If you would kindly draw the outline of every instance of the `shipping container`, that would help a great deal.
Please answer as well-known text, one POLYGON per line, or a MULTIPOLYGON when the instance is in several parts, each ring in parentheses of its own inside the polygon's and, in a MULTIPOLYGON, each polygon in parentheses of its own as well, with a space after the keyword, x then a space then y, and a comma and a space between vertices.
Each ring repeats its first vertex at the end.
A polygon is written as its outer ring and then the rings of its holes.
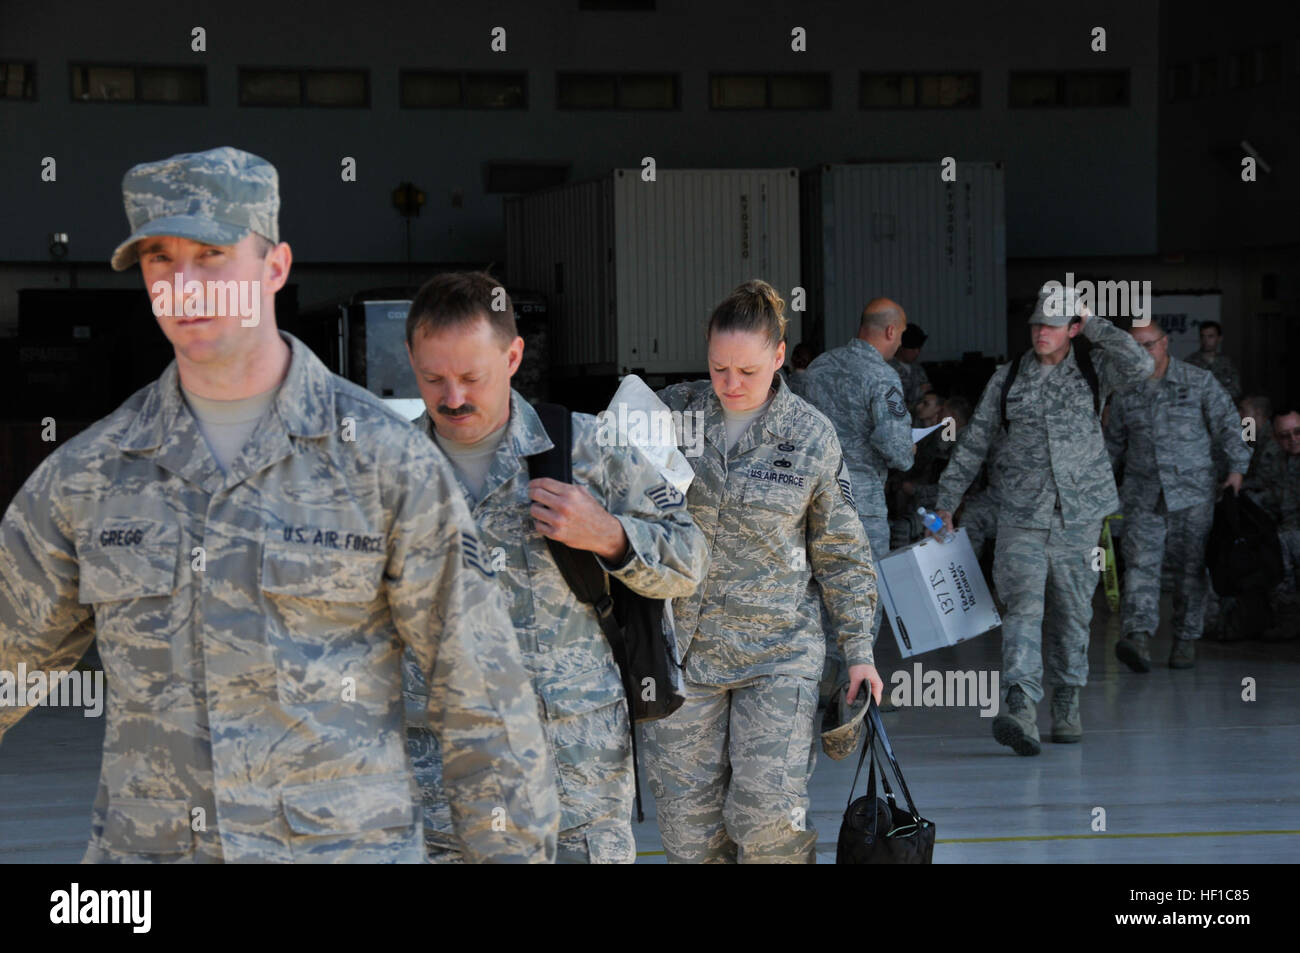
MULTIPOLYGON (((552 376, 706 375, 705 325, 714 306, 742 281, 757 277, 772 283, 788 303, 799 274, 798 172, 793 168, 749 170, 658 170, 656 181, 643 181, 639 169, 619 169, 599 178, 506 200, 507 275, 512 286, 541 292, 550 303, 552 376)), ((801 340, 801 314, 789 310, 791 343, 801 340)))
POLYGON ((942 181, 938 162, 825 165, 801 175, 803 282, 808 292, 808 332, 820 348, 839 347, 857 334, 861 311, 870 298, 892 297, 927 334, 923 361, 959 360, 966 351, 995 355, 1005 353, 1006 283, 1004 172, 1001 162, 957 162, 955 182, 942 181))

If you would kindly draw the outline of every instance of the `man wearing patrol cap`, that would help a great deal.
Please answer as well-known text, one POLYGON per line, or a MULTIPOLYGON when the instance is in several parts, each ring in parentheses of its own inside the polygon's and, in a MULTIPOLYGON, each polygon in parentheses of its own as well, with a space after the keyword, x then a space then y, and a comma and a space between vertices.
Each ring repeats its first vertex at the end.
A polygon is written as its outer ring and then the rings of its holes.
POLYGON ((996 587, 1007 608, 1003 616, 1003 684, 1007 686, 1004 711, 993 721, 994 739, 1025 756, 1041 752, 1035 704, 1042 699, 1044 660, 1055 689, 1052 702, 1052 740, 1061 743, 1080 741, 1079 690, 1086 682, 1091 603, 1099 574, 1092 565, 1103 518, 1117 510, 1119 501, 1100 423, 1100 410, 1111 393, 1141 383, 1153 370, 1153 358, 1127 334, 1083 308, 1072 286, 1044 285, 1030 319, 1032 349, 995 371, 968 426, 962 431, 940 480, 936 510, 951 529, 951 513, 991 452, 992 480, 999 488, 998 533, 993 571, 996 587), (1092 346, 1080 347, 1074 339, 1080 336, 1092 346))
MULTIPOLYGON (((241 150, 222 148, 135 166, 122 187, 133 234, 112 255, 118 271, 138 262, 176 361, 112 414, 52 454, 27 481, 0 524, 0 669, 69 670, 95 637, 105 664, 110 696, 102 767, 87 861, 422 861, 421 823, 405 748, 400 659, 404 647, 415 656, 429 684, 428 717, 445 748, 443 783, 456 807, 457 830, 473 859, 554 859, 558 798, 533 694, 498 586, 478 559, 476 529, 449 468, 424 437, 367 392, 333 375, 301 342, 276 330, 273 296, 287 281, 292 252, 278 237, 278 176, 269 162, 241 150), (182 304, 173 292, 216 284, 259 308, 258 321, 185 290, 182 304)), ((0 707, 0 736, 26 709, 0 707)))

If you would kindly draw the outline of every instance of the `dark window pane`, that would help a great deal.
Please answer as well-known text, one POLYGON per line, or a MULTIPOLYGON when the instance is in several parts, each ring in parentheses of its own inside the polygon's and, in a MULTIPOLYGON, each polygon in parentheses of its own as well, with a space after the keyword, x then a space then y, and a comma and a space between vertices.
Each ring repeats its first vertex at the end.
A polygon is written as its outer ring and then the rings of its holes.
POLYGON ((1062 74, 1056 73, 1011 73, 1009 84, 1009 104, 1013 107, 1059 106, 1064 103, 1062 74))
POLYGON ((901 96, 901 84, 903 77, 897 74, 863 73, 860 77, 860 107, 867 108, 893 107, 902 105, 901 96))
POLYGON ((711 80, 711 104, 713 108, 725 109, 734 108, 764 108, 768 105, 766 76, 714 76, 711 80))
POLYGON ((825 109, 830 107, 830 80, 828 74, 776 74, 771 77, 771 107, 776 108, 803 109, 825 109))
POLYGON ((31 65, 20 63, 0 63, 0 98, 7 99, 34 99, 34 70, 31 65))
POLYGON ((1124 71, 1106 71, 1102 72, 1076 73, 1066 74, 1066 104, 1073 107, 1114 106, 1124 106, 1128 104, 1128 74, 1124 71))
POLYGON ((567 109, 612 108, 618 105, 617 82, 613 75, 578 74, 560 74, 557 78, 557 107, 567 109))
POLYGON ((401 75, 401 104, 406 107, 421 108, 442 108, 457 107, 462 104, 460 75, 455 73, 406 72, 401 75))
POLYGON ((94 67, 73 65, 72 70, 72 93, 75 100, 108 102, 113 101, 133 101, 135 97, 135 70, 130 67, 94 67))
POLYGON ((204 100, 204 77, 202 68, 176 68, 142 67, 139 74, 140 83, 139 98, 140 102, 165 103, 202 104, 204 100))
POLYGON ((466 75, 466 106, 484 108, 520 109, 525 107, 525 73, 496 74, 481 73, 471 73, 466 75))
POLYGON ((332 70, 330 71, 309 71, 304 74, 305 88, 305 104, 315 106, 342 107, 364 107, 368 105, 367 84, 367 74, 363 71, 354 71, 332 70))
POLYGON ((300 74, 296 71, 265 70, 241 70, 240 75, 240 104, 252 106, 296 106, 301 105, 300 74))
POLYGON ((944 75, 940 77, 938 105, 945 107, 974 107, 979 105, 979 73, 974 73, 944 75))
POLYGON ((672 109, 676 107, 676 78, 671 75, 624 75, 619 78, 619 92, 618 103, 621 108, 630 109, 672 109))
POLYGON ((1217 57, 1206 57, 1198 61, 1198 71, 1197 94, 1201 96, 1210 96, 1218 93, 1219 83, 1219 63, 1217 57))

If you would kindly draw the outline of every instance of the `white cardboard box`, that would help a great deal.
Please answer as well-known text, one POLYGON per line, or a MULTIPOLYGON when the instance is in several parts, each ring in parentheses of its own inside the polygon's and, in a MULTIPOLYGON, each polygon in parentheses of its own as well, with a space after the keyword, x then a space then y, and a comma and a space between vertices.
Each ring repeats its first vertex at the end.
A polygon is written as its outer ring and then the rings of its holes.
POLYGON ((956 644, 987 632, 1002 623, 965 530, 959 528, 953 541, 945 543, 929 538, 889 553, 877 563, 877 586, 880 604, 884 607, 902 656, 906 658, 956 644))

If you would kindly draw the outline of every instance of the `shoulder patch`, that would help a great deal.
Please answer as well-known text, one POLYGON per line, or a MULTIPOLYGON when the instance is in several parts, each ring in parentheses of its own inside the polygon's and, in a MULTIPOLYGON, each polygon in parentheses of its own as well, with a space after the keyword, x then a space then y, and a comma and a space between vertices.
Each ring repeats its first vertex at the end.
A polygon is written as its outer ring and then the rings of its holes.
POLYGON ((839 487, 843 501, 851 508, 856 510, 856 505, 852 490, 852 484, 845 465, 842 459, 837 473, 836 481, 839 487))
POLYGON ((476 535, 461 530, 462 559, 465 565, 476 569, 485 576, 490 578, 495 576, 495 572, 492 568, 489 555, 476 535))
POLYGON ((908 416, 908 413, 903 395, 898 386, 891 385, 886 394, 886 403, 891 413, 896 417, 902 418, 908 416))
POLYGON ((668 510, 679 508, 685 504, 685 496, 673 486, 667 483, 662 483, 645 491, 646 495, 654 502, 659 509, 668 510))

